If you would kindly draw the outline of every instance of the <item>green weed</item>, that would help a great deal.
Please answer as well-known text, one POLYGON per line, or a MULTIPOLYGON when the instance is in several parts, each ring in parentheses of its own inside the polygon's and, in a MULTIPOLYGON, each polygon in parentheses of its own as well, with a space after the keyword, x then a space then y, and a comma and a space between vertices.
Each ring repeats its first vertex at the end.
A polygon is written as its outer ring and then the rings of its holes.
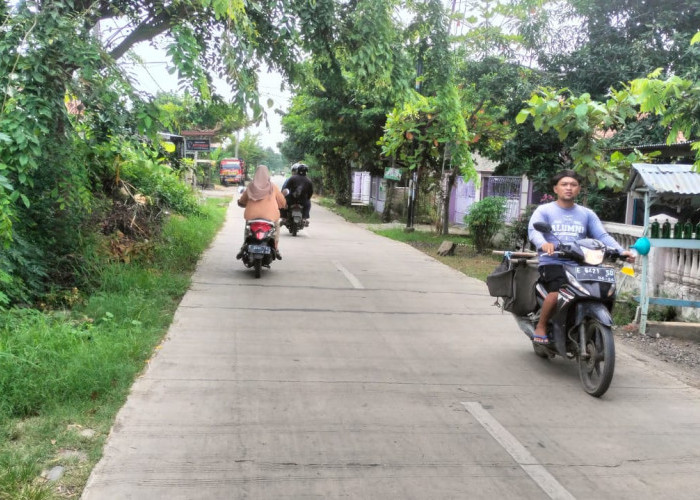
POLYGON ((169 326, 180 299, 190 285, 190 272, 224 220, 226 208, 219 200, 208 200, 197 214, 187 218, 172 216, 167 224, 153 251, 130 263, 92 261, 90 265, 95 283, 101 283, 94 293, 76 302, 73 309, 47 312, 30 309, 16 309, 4 312, 0 317, 0 458, 0 500, 13 499, 38 500, 71 497, 79 494, 92 468, 100 458, 103 445, 117 411, 121 407, 136 376, 141 372, 169 326), (58 481, 46 484, 39 475, 55 465, 65 466, 65 475, 58 481), (62 451, 81 452, 78 457, 60 457, 62 451), (87 436, 79 432, 88 429, 87 436))

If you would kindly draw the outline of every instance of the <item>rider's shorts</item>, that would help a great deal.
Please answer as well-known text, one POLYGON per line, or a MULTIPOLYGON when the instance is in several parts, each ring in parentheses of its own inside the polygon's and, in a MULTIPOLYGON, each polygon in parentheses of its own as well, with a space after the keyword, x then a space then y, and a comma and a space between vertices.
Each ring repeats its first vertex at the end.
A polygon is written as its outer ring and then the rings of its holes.
POLYGON ((545 287, 548 292, 557 292, 567 281, 563 265, 552 264, 547 265, 543 265, 538 268, 540 275, 540 281, 545 287))

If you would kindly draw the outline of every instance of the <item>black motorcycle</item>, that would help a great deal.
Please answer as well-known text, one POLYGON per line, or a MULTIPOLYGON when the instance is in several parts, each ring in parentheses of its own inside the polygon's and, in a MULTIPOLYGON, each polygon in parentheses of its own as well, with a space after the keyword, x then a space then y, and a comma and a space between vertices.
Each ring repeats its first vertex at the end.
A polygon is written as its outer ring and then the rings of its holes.
POLYGON ((248 268, 254 268, 256 278, 260 278, 262 267, 270 267, 271 262, 277 258, 277 254, 275 250, 275 232, 276 230, 274 222, 266 219, 252 219, 246 222, 244 237, 244 242, 239 255, 244 265, 248 268))
POLYGON ((304 227, 308 226, 308 221, 303 219, 303 208, 301 204, 297 203, 291 203, 286 212, 286 217, 283 218, 281 224, 286 226, 293 236, 297 236, 298 231, 301 231, 304 227))
MULTIPOLYGON (((571 243, 560 243, 555 254, 576 262, 571 265, 565 265, 566 282, 560 289, 555 311, 547 325, 548 344, 532 342, 535 353, 542 358, 550 358, 559 355, 568 359, 577 359, 580 378, 585 392, 597 398, 606 392, 612 381, 615 363, 615 351, 612 314, 616 291, 616 271, 614 267, 602 265, 605 257, 615 260, 621 256, 617 250, 606 247, 601 241, 593 239, 582 239, 571 243)), ((527 311, 511 311, 522 331, 532 340, 540 315, 542 305, 548 293, 542 284, 538 282, 534 272, 518 272, 518 269, 534 268, 525 258, 537 255, 522 252, 513 254, 504 251, 508 269, 513 271, 512 278, 513 290, 534 290, 535 301, 534 309, 527 311)), ((536 223, 534 228, 543 233, 552 233, 551 225, 544 223, 536 223)))

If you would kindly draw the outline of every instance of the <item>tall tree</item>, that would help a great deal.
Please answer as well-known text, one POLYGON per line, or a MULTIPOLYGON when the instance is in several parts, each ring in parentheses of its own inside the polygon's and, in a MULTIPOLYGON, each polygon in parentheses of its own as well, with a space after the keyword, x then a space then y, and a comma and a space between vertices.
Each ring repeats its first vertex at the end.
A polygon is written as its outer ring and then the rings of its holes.
POLYGON ((568 5, 569 26, 576 27, 567 29, 569 49, 543 55, 539 62, 547 69, 562 76, 561 86, 569 87, 575 93, 587 92, 595 99, 602 100, 611 86, 617 86, 621 83, 644 77, 657 68, 682 76, 698 71, 698 49, 690 47, 690 41, 700 25, 700 0, 668 0, 661 3, 646 1, 614 0, 569 0, 568 5))
POLYGON ((399 2, 392 0, 361 0, 351 4, 338 6, 325 21, 322 15, 315 16, 318 34, 308 47, 316 49, 305 67, 307 76, 298 89, 298 94, 283 121, 283 129, 289 138, 282 149, 285 156, 294 160, 305 158, 312 163, 322 167, 338 201, 342 203, 350 203, 350 169, 352 165, 374 168, 379 168, 379 149, 376 144, 389 111, 397 96, 409 88, 412 68, 407 64, 398 20, 393 15, 399 2), (330 25, 336 29, 325 29, 330 25))

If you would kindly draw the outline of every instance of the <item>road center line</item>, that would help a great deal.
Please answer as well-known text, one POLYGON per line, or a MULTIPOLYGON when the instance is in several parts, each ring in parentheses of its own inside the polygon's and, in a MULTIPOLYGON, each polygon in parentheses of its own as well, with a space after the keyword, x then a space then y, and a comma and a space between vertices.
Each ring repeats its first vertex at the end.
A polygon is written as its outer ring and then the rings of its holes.
POLYGON ((364 289, 364 287, 358 279, 351 273, 341 264, 337 261, 333 261, 337 269, 342 272, 348 281, 352 284, 354 288, 359 289, 364 289))
POLYGON ((512 434, 508 431, 487 411, 477 402, 462 402, 462 404, 469 412, 482 426, 511 456, 520 466, 552 500, 575 500, 574 496, 559 483, 512 434))

